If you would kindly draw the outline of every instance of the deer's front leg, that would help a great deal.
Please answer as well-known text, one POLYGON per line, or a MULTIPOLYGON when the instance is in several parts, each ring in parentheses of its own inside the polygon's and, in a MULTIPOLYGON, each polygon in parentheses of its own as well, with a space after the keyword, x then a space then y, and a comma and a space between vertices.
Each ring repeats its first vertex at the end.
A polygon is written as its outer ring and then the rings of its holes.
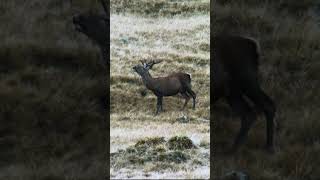
POLYGON ((156 115, 161 111, 162 107, 162 96, 158 96, 157 99, 157 108, 156 115))

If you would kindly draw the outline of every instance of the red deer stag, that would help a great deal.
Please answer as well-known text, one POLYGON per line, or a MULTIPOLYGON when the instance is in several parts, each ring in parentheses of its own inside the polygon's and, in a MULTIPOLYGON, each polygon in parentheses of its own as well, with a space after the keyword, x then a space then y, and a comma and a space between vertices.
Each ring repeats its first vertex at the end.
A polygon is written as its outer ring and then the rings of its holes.
POLYGON ((185 99, 185 101, 184 105, 182 109, 184 109, 186 106, 188 102, 191 97, 193 98, 193 109, 195 109, 195 105, 196 95, 194 91, 192 91, 191 86, 191 76, 188 74, 180 72, 171 74, 165 77, 161 77, 153 78, 149 72, 150 69, 152 69, 153 65, 162 62, 160 61, 152 61, 147 63, 143 61, 141 61, 142 65, 137 65, 133 67, 133 70, 138 73, 141 77, 146 87, 154 93, 157 97, 157 106, 156 115, 161 111, 163 110, 162 103, 163 97, 166 96, 172 96, 176 95, 180 93, 185 99))
POLYGON ((246 138, 249 130, 257 118, 255 111, 258 110, 262 110, 266 117, 266 133, 267 137, 266 144, 266 149, 272 153, 274 150, 274 118, 276 110, 274 103, 270 97, 266 95, 259 85, 258 76, 258 63, 260 52, 259 44, 253 39, 240 36, 215 36, 212 38, 213 68, 213 79, 214 83, 213 92, 213 103, 221 98, 225 98, 232 109, 236 113, 241 117, 241 127, 232 147, 231 152, 235 152, 238 148, 238 146, 242 144, 246 138), (248 100, 252 102, 252 106, 248 101, 248 100))

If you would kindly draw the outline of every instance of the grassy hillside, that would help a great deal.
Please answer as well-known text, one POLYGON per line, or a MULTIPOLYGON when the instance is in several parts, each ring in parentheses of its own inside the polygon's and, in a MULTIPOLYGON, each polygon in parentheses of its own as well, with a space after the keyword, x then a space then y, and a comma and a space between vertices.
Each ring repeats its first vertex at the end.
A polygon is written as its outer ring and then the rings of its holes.
POLYGON ((105 176, 105 147, 105 126, 104 122, 105 117, 104 100, 106 86, 101 83, 106 77, 103 71, 98 64, 99 51, 89 40, 74 30, 71 19, 74 14, 92 9, 99 9, 99 3, 92 1, 32 0, 28 1, 12 0, 5 0, 0 3, 0 59, 0 142, 1 146, 0 165, 0 179, 61 179, 65 178, 72 179, 98 179, 105 176))
POLYGON ((111 130, 110 134, 111 142, 111 178, 202 178, 209 177, 209 146, 210 142, 209 123, 203 120, 209 120, 209 111, 210 107, 209 98, 210 73, 209 68, 209 37, 210 33, 209 1, 150 1, 144 0, 134 1, 123 0, 119 1, 111 1, 111 80, 110 84, 111 98, 111 130), (184 101, 181 97, 164 97, 163 107, 165 111, 157 116, 154 116, 156 108, 156 97, 150 90, 145 97, 140 94, 145 88, 139 76, 133 71, 132 67, 140 63, 140 59, 160 59, 164 61, 154 66, 150 72, 154 77, 162 76, 179 71, 190 73, 192 77, 192 88, 197 94, 196 110, 192 110, 192 100, 184 111, 180 111, 184 101), (193 149, 168 150, 165 144, 176 136, 187 136, 199 148, 193 149), (160 138, 165 138, 154 149, 148 146, 141 150, 139 143, 148 144, 160 138), (190 120, 184 124, 176 120, 185 115, 190 120))
MULTIPOLYGON (((277 136, 277 152, 273 155, 267 154, 262 150, 265 140, 265 120, 261 117, 250 131, 248 141, 241 151, 233 157, 227 157, 217 153, 215 157, 214 168, 214 177, 217 177, 231 170, 242 170, 248 173, 252 179, 279 179, 283 180, 298 179, 316 179, 320 177, 318 164, 320 163, 319 155, 320 151, 319 137, 320 125, 319 119, 320 115, 319 70, 320 66, 319 61, 320 56, 319 49, 320 35, 318 18, 313 10, 316 6, 314 1, 265 1, 261 0, 255 1, 248 0, 242 1, 235 1, 218 0, 212 4, 211 13, 212 35, 220 31, 239 34, 257 38, 261 44, 262 50, 262 57, 260 61, 260 66, 262 85, 268 94, 274 99, 278 110, 276 118, 279 124, 277 136)), ((214 111, 213 119, 216 125, 214 129, 215 137, 214 143, 218 152, 226 150, 233 140, 240 126, 238 120, 231 121, 236 118, 229 115, 230 111, 224 107, 224 103, 211 107, 214 111)))

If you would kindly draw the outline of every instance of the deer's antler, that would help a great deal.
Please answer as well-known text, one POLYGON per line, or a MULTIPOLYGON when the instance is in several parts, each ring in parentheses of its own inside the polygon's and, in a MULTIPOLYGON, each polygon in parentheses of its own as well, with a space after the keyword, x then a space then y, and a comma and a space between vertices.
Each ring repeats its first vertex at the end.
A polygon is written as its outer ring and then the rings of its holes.
POLYGON ((150 70, 152 68, 154 64, 157 64, 162 62, 162 60, 152 60, 152 61, 147 63, 147 65, 149 68, 150 70))

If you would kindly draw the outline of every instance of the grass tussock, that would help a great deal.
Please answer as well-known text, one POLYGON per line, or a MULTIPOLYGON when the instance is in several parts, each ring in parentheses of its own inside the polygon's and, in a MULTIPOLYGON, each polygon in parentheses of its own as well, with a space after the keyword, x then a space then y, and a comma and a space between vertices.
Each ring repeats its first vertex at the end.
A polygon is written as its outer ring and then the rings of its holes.
POLYGON ((192 153, 198 153, 191 149, 196 146, 194 146, 191 139, 187 137, 181 137, 175 136, 166 141, 164 137, 155 137, 151 138, 141 139, 135 144, 126 148, 125 150, 120 150, 111 154, 111 167, 113 171, 125 168, 129 169, 144 170, 145 173, 159 172, 168 171, 178 171, 183 168, 183 165, 190 163, 194 163, 201 164, 204 160, 199 156, 195 157, 192 153))
MULTIPOLYGON (((234 158, 216 155, 214 177, 219 177, 233 169, 246 171, 252 179, 315 179, 319 176, 317 165, 320 161, 314 153, 318 151, 319 137, 317 132, 320 124, 317 120, 320 114, 318 109, 319 101, 319 73, 314 70, 319 68, 319 29, 317 8, 319 4, 315 1, 273 1, 234 1, 218 0, 213 5, 211 10, 212 14, 211 22, 212 28, 211 35, 221 32, 226 32, 254 37, 260 42, 262 55, 260 61, 261 82, 264 89, 275 101, 277 108, 276 118, 278 125, 276 138, 277 150, 276 154, 269 155, 262 151, 265 135, 265 121, 263 117, 259 118, 250 131, 247 143, 234 158)), ((214 106, 215 138, 214 143, 218 153, 229 148, 240 126, 238 120, 230 121, 236 117, 230 115, 230 111, 221 104, 214 106)))
POLYGON ((176 136, 177 137, 170 138, 168 142, 168 145, 169 149, 173 150, 177 150, 190 149, 195 147, 195 146, 189 138, 184 136, 180 137, 176 136))

